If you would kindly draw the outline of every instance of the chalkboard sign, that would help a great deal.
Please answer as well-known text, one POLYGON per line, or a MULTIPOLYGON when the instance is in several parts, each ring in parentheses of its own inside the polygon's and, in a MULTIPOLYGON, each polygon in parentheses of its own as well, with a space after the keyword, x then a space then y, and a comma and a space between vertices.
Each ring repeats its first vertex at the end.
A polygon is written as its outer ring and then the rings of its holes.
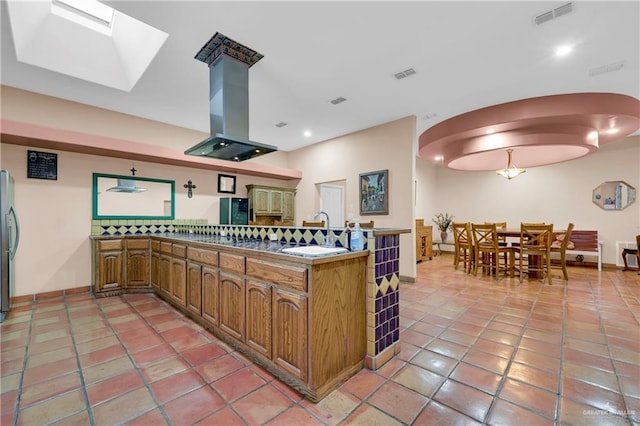
POLYGON ((27 167, 27 177, 32 178, 52 180, 57 180, 57 154, 53 153, 41 152, 28 150, 28 154, 27 158, 28 162, 27 167))

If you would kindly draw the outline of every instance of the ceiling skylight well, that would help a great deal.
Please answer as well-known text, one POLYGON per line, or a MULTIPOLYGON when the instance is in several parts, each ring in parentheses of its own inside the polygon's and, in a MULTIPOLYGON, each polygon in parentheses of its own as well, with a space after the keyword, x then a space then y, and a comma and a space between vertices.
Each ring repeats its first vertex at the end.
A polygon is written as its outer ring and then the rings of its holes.
POLYGON ((168 37, 166 33, 159 30, 94 0, 50 0, 28 1, 11 0, 7 2, 13 40, 18 61, 91 82, 128 92, 134 87, 168 37))

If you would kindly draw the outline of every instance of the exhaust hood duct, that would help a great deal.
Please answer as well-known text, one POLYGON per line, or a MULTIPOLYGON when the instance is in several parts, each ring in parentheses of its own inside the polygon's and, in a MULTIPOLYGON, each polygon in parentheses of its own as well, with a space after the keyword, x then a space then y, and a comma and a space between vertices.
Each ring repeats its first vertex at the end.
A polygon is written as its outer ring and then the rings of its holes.
POLYGON ((260 53, 230 39, 217 31, 213 36, 196 55, 195 59, 208 63, 210 72, 210 89, 209 93, 210 107, 210 122, 211 136, 184 152, 188 155, 202 156, 231 161, 242 161, 275 151, 277 147, 250 141, 249 134, 248 68, 264 57, 260 53))
POLYGON ((146 191, 146 189, 141 187, 136 187, 136 180, 124 179, 117 179, 117 186, 112 187, 106 190, 109 192, 115 192, 134 193, 138 193, 146 191))

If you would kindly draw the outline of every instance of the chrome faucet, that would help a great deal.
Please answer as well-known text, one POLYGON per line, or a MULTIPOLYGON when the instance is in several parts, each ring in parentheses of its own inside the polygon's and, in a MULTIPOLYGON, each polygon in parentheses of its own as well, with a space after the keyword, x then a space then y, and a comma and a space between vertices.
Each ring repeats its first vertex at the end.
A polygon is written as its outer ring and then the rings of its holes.
POLYGON ((328 213, 324 211, 320 211, 315 214, 314 218, 316 218, 321 215, 324 215, 326 218, 326 231, 327 229, 326 235, 324 238, 323 245, 328 246, 333 246, 335 242, 334 238, 330 236, 330 221, 328 213))

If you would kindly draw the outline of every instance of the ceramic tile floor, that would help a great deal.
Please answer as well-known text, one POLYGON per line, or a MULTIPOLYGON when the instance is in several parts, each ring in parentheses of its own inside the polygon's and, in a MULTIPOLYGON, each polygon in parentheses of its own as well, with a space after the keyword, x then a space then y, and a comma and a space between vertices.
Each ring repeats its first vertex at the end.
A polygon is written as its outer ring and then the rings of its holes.
POLYGON ((318 404, 312 404, 151 294, 95 299, 85 294, 15 306, 1 327, 1 425, 77 424, 82 425, 242 424, 303 425, 332 424, 393 425, 397 424, 596 425, 640 424, 640 276, 633 272, 606 270, 599 274, 594 268, 571 268, 568 286, 557 276, 552 286, 506 278, 473 277, 451 267, 451 256, 444 255, 418 265, 418 283, 401 285, 402 352, 378 371, 361 371, 318 404))

